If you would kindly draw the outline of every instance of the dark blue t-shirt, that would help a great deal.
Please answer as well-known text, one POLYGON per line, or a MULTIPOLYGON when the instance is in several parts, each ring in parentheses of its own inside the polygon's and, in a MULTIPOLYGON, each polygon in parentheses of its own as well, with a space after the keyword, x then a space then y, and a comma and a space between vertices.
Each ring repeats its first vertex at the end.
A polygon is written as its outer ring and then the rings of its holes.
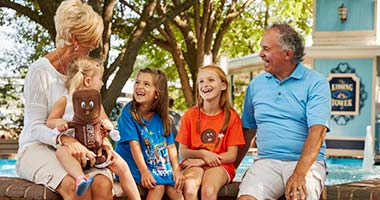
POLYGON ((120 132, 121 139, 116 144, 116 151, 128 164, 136 183, 141 184, 141 175, 133 158, 129 143, 130 140, 135 140, 139 142, 146 165, 155 179, 158 185, 174 185, 175 183, 172 177, 173 172, 168 153, 167 146, 175 142, 171 133, 168 137, 163 136, 164 128, 160 116, 155 112, 151 120, 142 120, 148 126, 141 126, 138 122, 134 120, 131 114, 131 105, 129 102, 123 109, 118 121, 118 129, 120 132))

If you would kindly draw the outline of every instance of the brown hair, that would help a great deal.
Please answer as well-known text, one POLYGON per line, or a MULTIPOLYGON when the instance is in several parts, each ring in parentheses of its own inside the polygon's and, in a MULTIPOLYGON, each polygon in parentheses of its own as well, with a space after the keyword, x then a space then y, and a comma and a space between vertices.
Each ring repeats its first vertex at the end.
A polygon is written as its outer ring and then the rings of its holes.
MULTIPOLYGON (((221 133, 225 132, 228 126, 230 119, 231 112, 230 114, 231 109, 233 109, 231 105, 229 91, 228 92, 229 86, 227 76, 222 69, 218 65, 214 64, 212 64, 201 67, 198 72, 198 76, 202 71, 207 70, 211 70, 215 72, 221 80, 223 82, 226 84, 226 90, 222 91, 221 90, 221 94, 219 102, 219 106, 223 109, 224 113, 224 121, 221 129, 220 132, 221 133)), ((199 89, 198 82, 197 83, 197 93, 198 115, 200 114, 200 108, 202 108, 204 104, 204 100, 203 99, 200 95, 198 89, 199 89)), ((198 130, 200 130, 200 116, 198 116, 198 130)))
MULTIPOLYGON (((151 110, 153 112, 157 112, 160 116, 163 124, 164 130, 164 136, 169 136, 170 134, 170 126, 171 128, 170 121, 168 115, 168 107, 169 101, 167 84, 167 80, 166 76, 161 70, 148 68, 144 68, 144 69, 139 70, 136 76, 137 78, 140 74, 144 73, 148 73, 152 75, 153 79, 153 84, 155 88, 155 92, 158 98, 154 101, 151 110)), ((131 112, 134 119, 141 125, 145 126, 147 124, 144 124, 141 118, 141 116, 138 112, 139 104, 135 99, 134 96, 132 101, 131 108, 131 112)))

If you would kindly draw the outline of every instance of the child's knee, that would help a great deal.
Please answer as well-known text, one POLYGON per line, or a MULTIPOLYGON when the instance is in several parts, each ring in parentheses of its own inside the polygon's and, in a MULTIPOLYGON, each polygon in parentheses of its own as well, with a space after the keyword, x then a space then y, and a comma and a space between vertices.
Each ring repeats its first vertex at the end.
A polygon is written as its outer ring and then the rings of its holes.
POLYGON ((56 151, 56 155, 57 157, 61 157, 69 154, 70 153, 69 149, 65 146, 63 146, 59 147, 56 151))
POLYGON ((183 190, 183 192, 185 195, 196 196, 198 192, 200 185, 200 183, 195 179, 188 178, 190 179, 186 179, 183 190))
POLYGON ((202 186, 201 192, 201 196, 205 199, 213 199, 215 195, 216 196, 218 192, 218 191, 215 187, 209 186, 205 185, 207 186, 202 186))

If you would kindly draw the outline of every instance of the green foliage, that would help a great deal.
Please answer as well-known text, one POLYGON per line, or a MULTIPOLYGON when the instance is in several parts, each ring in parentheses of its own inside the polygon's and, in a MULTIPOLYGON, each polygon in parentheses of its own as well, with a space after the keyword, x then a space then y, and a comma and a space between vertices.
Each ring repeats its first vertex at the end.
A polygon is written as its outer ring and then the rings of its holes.
MULTIPOLYGON (((251 5, 251 7, 238 18, 234 21, 232 26, 226 34, 223 40, 223 44, 220 51, 220 55, 226 55, 230 58, 239 57, 259 52, 261 48, 260 45, 261 38, 266 26, 275 23, 288 23, 294 26, 296 30, 300 32, 305 38, 312 32, 312 0, 291 1, 275 0, 264 0, 262 1, 258 1, 251 5)), ((246 88, 249 82, 248 80, 243 81, 235 78, 233 84, 239 92, 235 93, 233 100, 234 100, 234 106, 238 113, 241 113, 245 94, 245 89, 241 90, 237 88, 246 88)))
POLYGON ((264 1, 257 1, 249 7, 247 11, 242 13, 242 15, 234 21, 231 27, 224 37, 221 49, 221 55, 227 55, 231 58, 256 53, 260 50, 259 44, 263 33, 266 26, 275 23, 288 23, 292 25, 305 37, 311 33, 312 29, 312 0, 289 1, 277 0, 266 0, 264 1))
MULTIPOLYGON (((12 130, 19 133, 23 126, 23 110, 24 106, 22 98, 23 83, 22 82, 24 77, 14 78, 16 77, 1 77, 0 80, 0 130, 12 130)), ((19 70, 23 71, 24 67, 19 70)), ((25 72, 19 72, 23 74, 25 72)))
MULTIPOLYGON (((218 51, 218 55, 225 55, 230 58, 242 56, 258 52, 260 48, 259 44, 265 27, 269 24, 276 22, 287 22, 293 25, 305 36, 311 34, 312 10, 312 0, 287 1, 279 0, 257 0, 239 17, 233 21, 231 26, 225 34, 223 40, 222 45, 218 51)), ((15 41, 18 46, 13 50, 8 50, 5 52, 0 52, 0 67, 3 71, 4 67, 15 72, 15 76, 22 77, 22 73, 15 71, 20 66, 27 66, 35 60, 54 48, 54 39, 45 28, 24 15, 15 12, 1 7, 0 12, 0 25, 8 26, 16 31, 9 35, 9 40, 15 41)), ((170 96, 175 99, 174 110, 183 111, 187 109, 187 104, 183 94, 182 88, 177 69, 170 52, 153 44, 153 38, 147 39, 142 47, 138 47, 139 51, 139 55, 133 68, 133 72, 145 67, 159 68, 167 74, 170 96)), ((108 64, 115 60, 116 56, 127 44, 132 32, 136 29, 136 23, 140 17, 137 13, 141 13, 148 1, 137 0, 137 1, 128 0, 126 1, 117 1, 115 6, 113 19, 110 55, 108 59, 108 64), (125 4, 133 5, 135 12, 125 4)), ((173 34, 175 34, 175 42, 181 46, 181 50, 186 53, 188 50, 185 44, 184 36, 177 28, 173 28, 173 34)), ((15 1, 25 6, 33 11, 40 10, 39 4, 34 0, 25 0, 23 1, 15 1)), ((244 96, 244 90, 234 96, 235 108, 240 112, 242 107, 244 96)), ((5 99, 4 95, 11 96, 9 100, 14 100, 13 93, 19 91, 15 88, 11 89, 2 89, 2 98, 5 99)), ((242 82, 237 80, 231 83, 237 87, 245 87, 249 81, 242 82)), ((159 34, 157 29, 151 33, 162 40, 163 36, 159 34)), ((186 66, 188 71, 188 76, 190 81, 192 80, 189 66, 186 66)), ((184 55, 188 61, 196 55, 184 55)), ((191 27, 194 28, 193 20, 190 16, 191 27)), ((194 13, 194 6, 187 13, 194 13)), ((59 4, 60 1, 51 1, 52 4, 59 4)), ((215 1, 215 8, 221 1, 215 1)), ((239 5, 245 1, 238 1, 239 5)), ((97 1, 101 4, 105 1, 97 1)), ((221 15, 225 16, 224 10, 221 15)), ((200 9, 202 15, 204 10, 200 9)), ((116 111, 115 117, 119 115, 116 111)), ((168 1, 163 1, 160 3, 165 3, 168 1)))
POLYGON ((248 85, 249 84, 242 80, 235 80, 233 84, 234 90, 233 95, 234 107, 236 111, 240 114, 242 113, 243 106, 245 93, 245 89, 246 89, 248 85))

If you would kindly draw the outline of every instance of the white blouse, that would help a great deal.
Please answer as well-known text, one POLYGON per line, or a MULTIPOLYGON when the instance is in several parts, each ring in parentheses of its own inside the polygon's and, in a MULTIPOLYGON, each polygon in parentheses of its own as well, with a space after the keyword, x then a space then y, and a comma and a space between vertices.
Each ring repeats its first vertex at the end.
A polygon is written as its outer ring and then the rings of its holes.
POLYGON ((59 73, 52 65, 47 58, 43 57, 34 62, 30 67, 25 79, 24 92, 25 101, 24 122, 24 127, 19 138, 19 148, 18 155, 20 156, 27 146, 37 143, 43 143, 56 147, 56 138, 59 132, 54 132, 46 126, 46 120, 56 101, 66 93, 65 83, 65 76, 59 73))

